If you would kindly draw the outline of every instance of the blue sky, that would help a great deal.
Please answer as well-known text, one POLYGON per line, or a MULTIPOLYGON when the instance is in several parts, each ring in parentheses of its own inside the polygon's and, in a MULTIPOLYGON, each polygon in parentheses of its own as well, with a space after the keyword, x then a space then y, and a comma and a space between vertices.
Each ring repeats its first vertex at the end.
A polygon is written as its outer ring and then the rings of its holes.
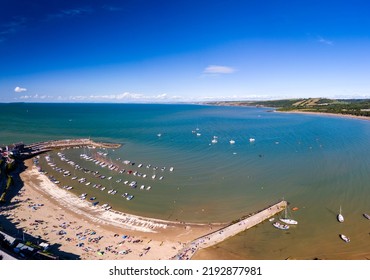
POLYGON ((219 0, 166 0, 124 0, 86 1, 36 0, 30 1, 0 0, 0 102, 176 102, 189 101, 269 99, 299 97, 370 98, 370 18, 368 14, 370 4, 367 0, 337 1, 219 0))

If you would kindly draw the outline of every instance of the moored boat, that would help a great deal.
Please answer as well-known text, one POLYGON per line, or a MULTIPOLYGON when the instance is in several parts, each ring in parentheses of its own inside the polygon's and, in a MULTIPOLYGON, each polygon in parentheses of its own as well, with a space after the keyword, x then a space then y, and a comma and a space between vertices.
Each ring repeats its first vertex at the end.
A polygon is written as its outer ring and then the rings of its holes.
POLYGON ((287 208, 285 208, 284 215, 283 217, 279 219, 280 221, 290 225, 295 225, 299 223, 296 220, 289 218, 288 219, 287 208))
POLYGON ((366 218, 370 220, 370 215, 366 213, 365 213, 362 215, 366 218))
POLYGON ((340 223, 344 222, 344 218, 341 212, 341 205, 340 208, 338 216, 337 214, 337 219, 340 223))
POLYGON ((347 243, 350 242, 350 238, 343 234, 339 234, 340 238, 347 243))
POLYGON ((278 223, 280 222, 277 222, 273 223, 273 225, 274 227, 282 230, 286 230, 289 229, 289 225, 278 223))

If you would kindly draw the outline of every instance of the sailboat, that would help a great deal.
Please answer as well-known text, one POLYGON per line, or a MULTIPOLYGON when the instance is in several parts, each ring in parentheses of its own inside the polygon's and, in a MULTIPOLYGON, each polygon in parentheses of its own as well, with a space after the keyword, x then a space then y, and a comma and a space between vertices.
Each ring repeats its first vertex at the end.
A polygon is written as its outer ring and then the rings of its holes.
POLYGON ((340 207, 339 214, 337 216, 337 220, 342 223, 343 221, 344 223, 344 218, 341 212, 341 205, 340 207))
POLYGON ((297 221, 292 219, 288 217, 287 210, 287 206, 284 211, 284 216, 281 218, 279 220, 287 224, 294 225, 298 224, 298 222, 297 221))
POLYGON ((347 243, 350 242, 350 238, 343 234, 341 234, 339 235, 341 239, 347 243))

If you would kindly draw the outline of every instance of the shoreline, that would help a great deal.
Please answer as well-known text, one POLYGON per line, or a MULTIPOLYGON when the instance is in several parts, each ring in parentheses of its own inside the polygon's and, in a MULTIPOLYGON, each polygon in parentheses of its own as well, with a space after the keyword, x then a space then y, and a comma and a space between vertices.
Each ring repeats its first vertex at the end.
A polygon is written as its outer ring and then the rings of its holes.
POLYGON ((321 112, 302 111, 298 110, 284 111, 277 111, 275 108, 274 112, 277 113, 282 113, 295 114, 293 113, 302 114, 312 115, 325 116, 332 117, 345 118, 354 119, 365 120, 370 121, 370 117, 361 116, 357 116, 348 114, 340 114, 321 112))
POLYGON ((80 257, 73 257, 87 260, 94 259, 129 259, 133 260, 146 259, 151 260, 170 259, 190 241, 224 226, 226 224, 202 224, 175 222, 149 218, 109 210, 105 210, 98 206, 94 206, 63 189, 59 188, 44 175, 38 172, 31 160, 26 160, 25 164, 27 168, 20 175, 24 184, 18 195, 14 196, 8 206, 2 206, 0 222, 6 222, 16 226, 16 230, 20 230, 32 236, 39 236, 51 245, 58 244, 60 251, 80 257))
POLYGON ((202 103, 202 105, 217 106, 236 107, 257 108, 261 108, 272 109, 273 112, 278 113, 290 113, 307 114, 338 117, 341 118, 348 118, 364 120, 370 120, 370 117, 363 116, 359 116, 348 114, 339 114, 323 112, 315 112, 298 110, 280 111, 276 110, 280 108, 276 107, 270 107, 262 105, 257 106, 255 105, 240 104, 232 103, 228 104, 227 102, 217 102, 215 103, 202 103))

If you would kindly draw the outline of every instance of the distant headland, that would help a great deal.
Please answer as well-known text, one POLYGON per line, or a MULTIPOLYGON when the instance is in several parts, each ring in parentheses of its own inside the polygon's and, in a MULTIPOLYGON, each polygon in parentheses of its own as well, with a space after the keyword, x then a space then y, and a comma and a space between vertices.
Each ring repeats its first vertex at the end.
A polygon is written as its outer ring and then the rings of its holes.
POLYGON ((224 106, 245 106, 268 107, 277 108, 277 111, 284 112, 294 112, 317 113, 352 116, 370 119, 370 99, 338 99, 316 98, 302 98, 300 99, 284 99, 280 100, 258 101, 231 101, 209 102, 205 104, 224 106))

